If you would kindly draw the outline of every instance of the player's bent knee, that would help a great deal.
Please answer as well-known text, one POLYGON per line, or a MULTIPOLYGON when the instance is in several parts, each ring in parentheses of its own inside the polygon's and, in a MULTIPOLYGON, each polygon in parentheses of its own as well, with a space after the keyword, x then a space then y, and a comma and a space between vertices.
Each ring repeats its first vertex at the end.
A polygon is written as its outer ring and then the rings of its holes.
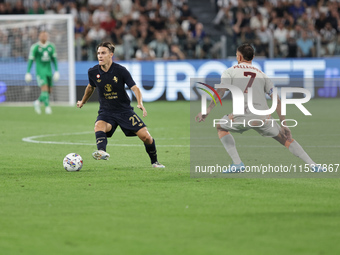
POLYGON ((229 131, 223 128, 222 128, 220 124, 217 124, 216 127, 217 131, 220 132, 218 131, 225 132, 229 132, 229 131))
POLYGON ((143 139, 141 140, 145 143, 148 144, 152 144, 153 143, 153 139, 150 135, 148 136, 147 136, 143 139))
POLYGON ((230 134, 228 130, 224 129, 219 125, 221 124, 217 124, 216 127, 218 134, 219 138, 220 138, 224 136, 230 134))
POLYGON ((145 143, 147 144, 151 144, 153 143, 153 139, 152 137, 146 128, 145 127, 141 129, 136 133, 139 138, 145 143))
POLYGON ((286 142, 288 141, 286 137, 285 137, 280 134, 277 136, 273 137, 273 138, 283 145, 285 146, 286 142))
POLYGON ((138 137, 145 143, 148 144, 152 144, 153 140, 153 139, 150 134, 146 133, 148 134, 144 134, 138 137))
POLYGON ((226 131, 226 130, 222 128, 220 124, 217 124, 216 127, 217 132, 221 132, 226 131))
POLYGON ((104 121, 99 120, 99 122, 98 120, 95 124, 94 131, 97 132, 101 131, 106 132, 110 131, 109 130, 108 124, 109 126, 109 124, 104 121))

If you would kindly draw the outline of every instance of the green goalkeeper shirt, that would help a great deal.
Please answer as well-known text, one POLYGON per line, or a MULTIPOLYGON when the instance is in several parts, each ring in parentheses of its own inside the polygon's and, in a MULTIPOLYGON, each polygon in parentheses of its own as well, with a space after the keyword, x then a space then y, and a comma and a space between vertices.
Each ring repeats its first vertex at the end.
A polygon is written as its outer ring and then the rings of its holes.
POLYGON ((34 60, 36 63, 36 74, 42 77, 45 76, 52 76, 52 72, 51 61, 53 62, 55 71, 58 71, 57 56, 56 50, 54 44, 48 41, 44 44, 40 44, 42 43, 38 42, 32 45, 30 50, 28 64, 27 68, 27 72, 30 72, 31 67, 34 60))

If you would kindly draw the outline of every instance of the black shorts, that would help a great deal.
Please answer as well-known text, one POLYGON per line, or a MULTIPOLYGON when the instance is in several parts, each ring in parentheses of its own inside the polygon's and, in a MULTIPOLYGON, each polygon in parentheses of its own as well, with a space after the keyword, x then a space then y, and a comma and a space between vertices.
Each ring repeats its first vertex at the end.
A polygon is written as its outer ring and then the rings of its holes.
POLYGON ((100 120, 104 121, 112 125, 112 127, 111 131, 107 132, 107 137, 111 137, 115 131, 118 126, 119 126, 126 136, 136 136, 136 132, 140 130, 141 128, 146 127, 145 123, 142 120, 133 110, 131 110, 126 112, 120 113, 100 113, 97 118, 96 122, 100 120))

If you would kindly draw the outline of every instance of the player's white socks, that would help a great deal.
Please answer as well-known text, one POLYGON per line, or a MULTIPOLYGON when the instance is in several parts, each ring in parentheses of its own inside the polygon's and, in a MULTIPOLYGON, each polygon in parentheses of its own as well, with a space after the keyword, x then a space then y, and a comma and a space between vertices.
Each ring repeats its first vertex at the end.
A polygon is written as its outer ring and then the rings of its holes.
POLYGON ((237 151, 234 138, 233 137, 231 134, 227 134, 229 135, 226 135, 221 138, 220 139, 227 152, 230 156, 233 161, 234 164, 240 164, 241 162, 241 160, 237 151))
POLYGON ((306 163, 310 165, 316 165, 316 164, 309 156, 304 150, 300 144, 295 140, 289 145, 289 147, 288 148, 291 153, 296 156, 300 158, 306 163))

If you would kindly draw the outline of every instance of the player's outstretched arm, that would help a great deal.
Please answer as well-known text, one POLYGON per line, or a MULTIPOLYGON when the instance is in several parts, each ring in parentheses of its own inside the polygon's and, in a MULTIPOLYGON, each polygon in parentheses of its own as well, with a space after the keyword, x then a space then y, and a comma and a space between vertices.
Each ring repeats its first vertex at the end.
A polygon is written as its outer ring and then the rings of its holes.
POLYGON ((77 106, 78 108, 82 108, 83 106, 88 100, 92 95, 95 89, 95 87, 94 87, 89 84, 88 85, 85 90, 84 95, 82 99, 83 100, 81 100, 77 102, 77 106))
POLYGON ((147 112, 144 106, 143 105, 142 99, 142 95, 140 90, 135 84, 131 89, 134 93, 137 100, 137 108, 141 109, 143 112, 143 117, 146 117, 147 116, 147 112))

